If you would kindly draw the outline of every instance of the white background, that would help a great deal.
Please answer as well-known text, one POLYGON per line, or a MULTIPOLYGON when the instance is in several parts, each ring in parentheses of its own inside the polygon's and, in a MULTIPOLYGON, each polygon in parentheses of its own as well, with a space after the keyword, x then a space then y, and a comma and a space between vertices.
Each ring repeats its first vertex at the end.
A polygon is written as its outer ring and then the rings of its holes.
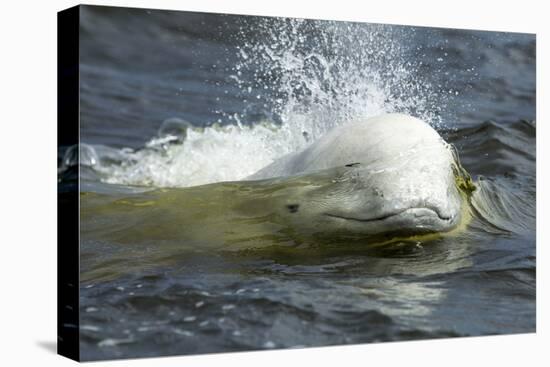
MULTIPOLYGON (((0 25, 1 96, 0 115, 0 366, 31 366, 70 365, 75 363, 55 354, 56 328, 56 107, 56 12, 77 4, 73 1, 49 0, 32 3, 28 1, 3 2, 0 25)), ((269 352, 255 352, 94 363, 94 365, 139 366, 210 366, 222 364, 226 366, 380 365, 433 366, 542 366, 549 361, 548 291, 548 224, 547 170, 542 167, 550 161, 544 143, 548 136, 547 108, 543 101, 548 101, 549 34, 550 24, 543 1, 483 1, 458 0, 448 1, 336 0, 332 1, 232 0, 224 2, 209 0, 169 1, 90 1, 94 4, 298 17, 511 31, 537 33, 537 73, 538 81, 537 136, 538 209, 537 220, 537 334, 378 344, 269 352)))

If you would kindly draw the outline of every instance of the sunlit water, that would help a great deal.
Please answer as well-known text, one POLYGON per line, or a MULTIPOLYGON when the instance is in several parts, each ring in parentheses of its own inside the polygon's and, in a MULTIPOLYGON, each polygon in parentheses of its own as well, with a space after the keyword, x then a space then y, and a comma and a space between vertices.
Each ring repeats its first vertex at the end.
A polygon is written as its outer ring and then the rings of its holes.
MULTIPOLYGON (((311 346, 442 337, 528 332, 535 331, 535 105, 534 36, 525 35, 284 19, 260 19, 136 10, 103 10, 84 7, 81 40, 81 135, 80 166, 69 146, 59 148, 60 192, 69 188, 81 168, 81 352, 84 359, 111 358, 311 346), (387 112, 404 112, 423 118, 458 149, 463 167, 473 176, 477 188, 467 201, 472 220, 464 231, 428 241, 403 241, 380 247, 367 246, 366 242, 306 236, 278 215, 278 198, 288 193, 289 181, 256 183, 239 181, 283 155, 306 147, 335 126, 387 112)), ((325 179, 322 173, 311 180, 317 185, 325 179)), ((305 180, 292 185, 311 185, 305 180)))

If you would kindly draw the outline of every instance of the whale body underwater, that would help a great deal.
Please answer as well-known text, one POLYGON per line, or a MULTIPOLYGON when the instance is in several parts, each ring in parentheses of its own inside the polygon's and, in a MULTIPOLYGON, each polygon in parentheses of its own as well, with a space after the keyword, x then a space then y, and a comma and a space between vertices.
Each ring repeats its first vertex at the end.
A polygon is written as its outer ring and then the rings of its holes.
POLYGON ((83 234, 118 242, 133 243, 151 241, 195 248, 211 248, 228 250, 311 244, 337 247, 345 243, 378 244, 407 240, 427 240, 463 228, 470 219, 469 202, 470 194, 475 188, 468 173, 462 168, 455 151, 427 122, 402 114, 386 114, 336 127, 301 151, 284 156, 243 180, 180 188, 149 189, 105 195, 93 190, 81 197, 81 214, 83 234), (122 228, 112 223, 125 223, 122 228))

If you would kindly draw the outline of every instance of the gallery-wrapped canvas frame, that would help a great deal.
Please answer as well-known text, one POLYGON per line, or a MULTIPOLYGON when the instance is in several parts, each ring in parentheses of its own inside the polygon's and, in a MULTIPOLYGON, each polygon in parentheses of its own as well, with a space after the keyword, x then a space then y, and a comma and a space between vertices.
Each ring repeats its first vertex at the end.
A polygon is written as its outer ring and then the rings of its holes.
POLYGON ((58 13, 58 354, 80 361, 296 348, 536 332, 536 37, 532 34, 420 27, 335 21, 80 5, 58 13))

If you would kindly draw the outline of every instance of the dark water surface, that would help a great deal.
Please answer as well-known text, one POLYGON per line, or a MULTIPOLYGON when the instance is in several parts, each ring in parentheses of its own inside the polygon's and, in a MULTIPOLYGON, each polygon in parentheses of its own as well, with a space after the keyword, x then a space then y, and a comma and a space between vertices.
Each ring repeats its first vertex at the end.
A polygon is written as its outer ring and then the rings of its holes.
MULTIPOLYGON (((81 211, 81 356, 85 360, 343 344, 445 337, 534 332, 536 323, 535 180, 535 39, 533 35, 329 22, 258 18, 147 10, 83 7, 81 29, 81 211), (225 191, 186 187, 221 181, 238 181, 286 153, 303 148, 336 125, 386 112, 404 112, 426 119, 460 154, 461 161, 478 186, 470 201, 471 222, 461 233, 427 242, 403 242, 375 250, 348 248, 326 251, 322 249, 253 251, 213 251, 214 244, 231 245, 224 223, 191 215, 193 205, 210 205, 203 198, 223 198, 225 191), (160 187, 169 188, 188 201, 170 203, 171 212, 149 209, 150 194, 138 192, 160 187), (181 225, 184 233, 201 234, 203 243, 166 237, 166 229, 181 225), (128 210, 112 214, 109 204, 117 200, 129 201, 128 210), (187 220, 180 222, 169 214, 176 212, 187 220)), ((59 148, 60 190, 68 189, 78 174, 69 146, 59 148)), ((256 235, 250 230, 250 249, 266 244, 289 245, 274 235, 256 235)))

